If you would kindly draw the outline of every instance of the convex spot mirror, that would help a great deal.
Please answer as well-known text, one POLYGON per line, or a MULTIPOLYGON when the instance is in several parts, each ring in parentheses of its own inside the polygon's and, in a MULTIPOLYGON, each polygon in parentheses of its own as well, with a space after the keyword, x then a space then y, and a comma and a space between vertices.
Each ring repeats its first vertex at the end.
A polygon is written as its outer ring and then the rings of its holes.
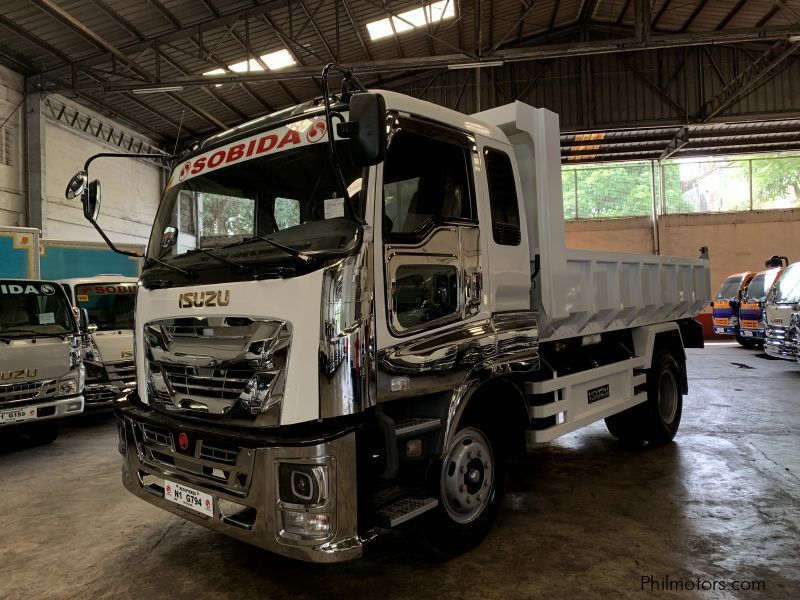
POLYGON ((349 122, 340 126, 338 132, 340 136, 350 138, 350 146, 352 158, 355 165, 363 167, 371 166, 382 162, 385 156, 387 135, 386 126, 386 111, 384 98, 380 94, 364 92, 355 94, 350 98, 349 107, 349 122))
POLYGON ((65 195, 66 199, 71 200, 82 197, 88 185, 88 175, 86 171, 79 171, 71 178, 65 191, 65 195))
POLYGON ((88 174, 84 169, 75 174, 69 182, 65 191, 65 199, 72 200, 79 197, 82 203, 84 215, 87 219, 95 220, 99 214, 101 198, 101 186, 99 180, 88 181, 88 174))

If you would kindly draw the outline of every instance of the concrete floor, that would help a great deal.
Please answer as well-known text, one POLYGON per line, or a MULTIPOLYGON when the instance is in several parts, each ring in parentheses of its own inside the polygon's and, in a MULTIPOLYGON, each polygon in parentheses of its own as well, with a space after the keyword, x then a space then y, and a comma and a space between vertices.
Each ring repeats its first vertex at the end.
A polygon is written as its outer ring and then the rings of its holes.
POLYGON ((447 563, 431 563, 402 533, 393 533, 374 544, 365 559, 340 566, 317 566, 289 561, 211 532, 137 500, 121 488, 114 419, 99 417, 70 422, 54 445, 24 449, 6 446, 0 455, 0 598, 291 598, 465 598, 642 597, 642 577, 701 580, 721 582, 763 580, 766 590, 759 592, 672 592, 659 597, 800 598, 800 444, 800 366, 725 343, 690 352, 690 395, 685 399, 683 421, 675 443, 646 452, 622 448, 599 423, 530 452, 524 464, 513 465, 504 509, 493 531, 477 550, 447 563))

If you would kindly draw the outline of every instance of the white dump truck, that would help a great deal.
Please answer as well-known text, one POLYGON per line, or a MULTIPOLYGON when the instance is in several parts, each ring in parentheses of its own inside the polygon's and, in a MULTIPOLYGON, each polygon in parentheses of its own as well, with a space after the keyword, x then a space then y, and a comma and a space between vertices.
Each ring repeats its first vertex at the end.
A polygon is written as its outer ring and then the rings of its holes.
POLYGON ((118 274, 58 280, 69 296, 76 313, 84 308, 88 315, 88 329, 83 339, 83 351, 86 380, 84 395, 87 410, 110 406, 114 399, 128 392, 135 387, 135 375, 133 357, 133 329, 135 298, 138 278, 122 276, 118 274))
MULTIPOLYGON (((135 319, 137 390, 117 403, 123 484, 136 496, 191 521, 280 554, 309 561, 332 562, 361 557, 364 544, 385 529, 416 520, 432 548, 447 557, 479 544, 497 515, 503 495, 506 459, 526 451, 526 443, 545 442, 604 418, 613 436, 636 443, 664 444, 676 435, 687 385, 684 348, 702 346, 701 327, 691 318, 710 301, 708 260, 601 253, 566 248, 562 205, 558 118, 554 113, 518 103, 470 116, 397 93, 366 90, 345 73, 342 96, 325 96, 207 138, 176 158, 156 216, 138 290, 135 319)), ((87 218, 96 225, 99 184, 87 175, 90 160, 68 185, 67 198, 81 198, 87 218)))
POLYGON ((0 284, 0 431, 2 436, 11 427, 29 432, 39 443, 49 443, 58 436, 60 418, 81 413, 84 407, 83 390, 84 380, 78 324, 65 294, 58 282, 26 279, 1 279, 0 284))

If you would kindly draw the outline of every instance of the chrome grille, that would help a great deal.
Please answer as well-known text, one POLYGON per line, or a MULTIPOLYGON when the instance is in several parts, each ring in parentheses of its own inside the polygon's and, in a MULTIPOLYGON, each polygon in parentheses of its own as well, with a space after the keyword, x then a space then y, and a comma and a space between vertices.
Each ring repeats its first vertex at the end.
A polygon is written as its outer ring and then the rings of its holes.
POLYGON ((151 443, 172 448, 172 435, 170 431, 159 427, 155 427, 148 424, 143 423, 140 425, 143 436, 143 440, 147 443, 151 443))
POLYGON ((274 426, 278 424, 291 336, 291 325, 285 321, 235 316, 210 316, 165 319, 146 323, 143 334, 145 344, 148 394, 154 405, 169 411, 187 411, 196 416, 211 415, 225 415, 229 423, 239 420, 249 426, 274 426))
POLYGON ((236 400, 244 390, 247 384, 255 373, 255 369, 250 370, 234 369, 199 369, 194 367, 158 364, 164 374, 166 379, 176 393, 191 396, 211 397, 221 399, 236 400))
POLYGON ((0 385, 0 404, 16 402, 27 400, 36 397, 45 382, 38 381, 36 382, 28 382, 16 384, 4 385, 0 385))
POLYGON ((106 363, 105 366, 109 381, 115 383, 132 383, 135 379, 135 367, 133 361, 120 361, 122 362, 110 363, 106 363))
POLYGON ((87 387, 84 391, 84 396, 86 404, 92 404, 101 403, 114 400, 117 396, 116 392, 106 387, 101 387, 95 388, 87 387))
POLYGON ((235 464, 238 454, 238 450, 216 447, 202 442, 200 452, 200 457, 206 459, 227 464, 235 464))

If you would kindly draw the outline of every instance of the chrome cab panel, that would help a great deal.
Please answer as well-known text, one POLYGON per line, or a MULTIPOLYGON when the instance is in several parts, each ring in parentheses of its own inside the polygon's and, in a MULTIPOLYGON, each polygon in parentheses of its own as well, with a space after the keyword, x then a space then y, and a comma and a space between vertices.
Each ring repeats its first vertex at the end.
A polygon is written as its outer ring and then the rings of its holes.
POLYGON ((374 282, 372 258, 373 245, 365 242, 358 254, 336 262, 325 269, 323 276, 321 304, 319 363, 319 417, 326 418, 354 414, 376 403, 374 282))
POLYGON ((287 321, 236 316, 208 316, 164 319, 148 322, 144 327, 145 362, 148 400, 155 406, 170 412, 199 417, 224 417, 226 423, 253 426, 275 426, 279 424, 292 331, 292 325, 287 321))

